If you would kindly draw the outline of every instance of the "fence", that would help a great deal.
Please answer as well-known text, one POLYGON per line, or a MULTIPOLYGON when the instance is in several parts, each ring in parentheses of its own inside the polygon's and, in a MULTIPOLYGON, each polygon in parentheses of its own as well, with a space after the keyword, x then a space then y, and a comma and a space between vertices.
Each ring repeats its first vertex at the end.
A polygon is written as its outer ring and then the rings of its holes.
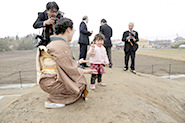
POLYGON ((5 73, 5 71, 1 73, 0 74, 0 83, 1 85, 4 84, 2 85, 7 84, 5 85, 10 84, 20 84, 20 88, 24 87, 21 85, 25 84, 36 83, 36 70, 32 70, 22 71, 21 70, 19 71, 11 72, 11 73, 7 71, 5 73))
POLYGON ((169 80, 171 75, 176 75, 185 74, 185 64, 181 63, 183 64, 160 64, 144 65, 139 65, 135 67, 137 67, 137 71, 142 73, 151 74, 157 76, 169 76, 165 78, 169 78, 169 80))
MULTIPOLYGON (((161 64, 143 65, 136 65, 137 72, 148 74, 151 74, 157 76, 168 76, 165 78, 171 78, 171 75, 177 75, 184 74, 185 76, 185 62, 183 65, 183 63, 181 64, 161 64)), ((16 71, 11 73, 7 71, 8 72, 1 72, 0 75, 0 84, 20 84, 21 89, 22 88, 22 84, 31 83, 36 83, 36 70, 31 70, 23 71, 19 70, 21 71, 16 71)), ((122 68, 121 66, 113 66, 116 67, 122 68)))

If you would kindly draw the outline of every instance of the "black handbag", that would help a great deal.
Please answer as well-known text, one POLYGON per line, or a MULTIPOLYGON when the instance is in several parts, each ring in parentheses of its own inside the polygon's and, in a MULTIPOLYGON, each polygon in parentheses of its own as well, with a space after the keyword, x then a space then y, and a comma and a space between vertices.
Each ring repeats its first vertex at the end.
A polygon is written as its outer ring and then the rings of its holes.
POLYGON ((132 48, 134 52, 137 51, 138 47, 138 44, 136 43, 135 42, 132 48))

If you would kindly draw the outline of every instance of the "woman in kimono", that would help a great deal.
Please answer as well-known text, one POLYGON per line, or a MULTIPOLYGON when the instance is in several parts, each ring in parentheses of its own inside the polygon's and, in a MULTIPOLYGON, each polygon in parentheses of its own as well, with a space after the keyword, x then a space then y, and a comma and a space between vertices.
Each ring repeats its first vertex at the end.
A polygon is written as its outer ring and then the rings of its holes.
MULTIPOLYGON (((86 98, 88 92, 86 89, 86 84, 87 86, 86 80, 84 74, 97 74, 96 70, 84 70, 78 67, 78 63, 74 60, 68 42, 70 42, 72 39, 74 33, 73 24, 72 20, 71 20, 67 18, 61 18, 56 24, 55 26, 55 30, 57 35, 51 37, 51 41, 46 47, 41 45, 38 49, 38 61, 37 66, 38 64, 37 70, 40 71, 39 78, 39 84, 42 90, 43 90, 49 94, 49 95, 46 102, 45 103, 45 107, 48 108, 56 108, 63 107, 67 104, 70 104, 75 102, 81 97, 86 98)), ((81 60, 80 59, 79 64, 85 61, 81 60)))

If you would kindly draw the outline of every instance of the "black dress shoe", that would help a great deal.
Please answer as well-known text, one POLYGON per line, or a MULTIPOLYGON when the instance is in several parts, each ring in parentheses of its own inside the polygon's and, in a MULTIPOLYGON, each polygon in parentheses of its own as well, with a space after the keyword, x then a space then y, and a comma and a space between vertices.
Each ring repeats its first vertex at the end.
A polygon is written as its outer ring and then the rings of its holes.
POLYGON ((125 67, 124 66, 123 70, 126 71, 129 69, 125 67))
POLYGON ((131 70, 129 71, 133 73, 136 74, 136 71, 134 70, 131 70))
POLYGON ((85 69, 83 65, 78 66, 83 69, 85 69))
POLYGON ((88 68, 91 67, 87 65, 83 66, 88 68))

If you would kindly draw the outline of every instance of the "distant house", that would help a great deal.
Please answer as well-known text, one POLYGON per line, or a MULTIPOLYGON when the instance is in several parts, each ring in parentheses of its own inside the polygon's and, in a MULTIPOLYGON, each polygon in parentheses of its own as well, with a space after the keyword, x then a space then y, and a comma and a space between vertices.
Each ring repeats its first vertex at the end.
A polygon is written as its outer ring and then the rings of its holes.
POLYGON ((159 48, 169 48, 171 46, 172 42, 171 40, 157 40, 155 41, 150 41, 149 43, 152 47, 159 48))
POLYGON ((180 43, 185 42, 185 38, 178 36, 174 39, 175 43, 180 43))
POLYGON ((149 40, 141 38, 140 37, 138 44, 139 44, 139 48, 149 48, 150 47, 149 42, 149 40))

